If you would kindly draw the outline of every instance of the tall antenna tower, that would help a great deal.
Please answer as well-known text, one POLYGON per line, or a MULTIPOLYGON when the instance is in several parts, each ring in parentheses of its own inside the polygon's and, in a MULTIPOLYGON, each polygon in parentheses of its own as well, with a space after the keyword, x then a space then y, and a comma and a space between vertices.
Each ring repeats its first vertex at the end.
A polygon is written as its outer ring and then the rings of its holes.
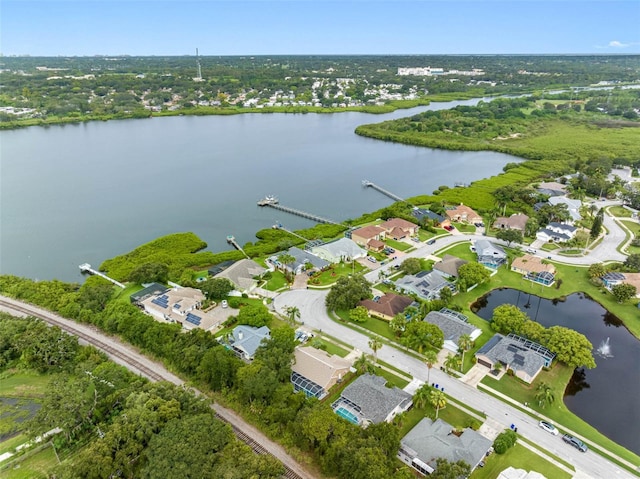
POLYGON ((203 81, 201 71, 201 64, 200 64, 198 48, 196 48, 196 55, 197 73, 197 77, 193 80, 198 81, 203 81))

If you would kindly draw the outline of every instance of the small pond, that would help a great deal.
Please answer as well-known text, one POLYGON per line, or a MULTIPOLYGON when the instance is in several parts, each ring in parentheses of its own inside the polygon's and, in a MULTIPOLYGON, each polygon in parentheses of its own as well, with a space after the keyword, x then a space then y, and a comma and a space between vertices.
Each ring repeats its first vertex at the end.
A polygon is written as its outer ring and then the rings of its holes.
POLYGON ((594 346, 594 357, 597 365, 595 369, 577 368, 565 391, 564 402, 570 410, 610 438, 634 452, 640 454, 640 409, 636 403, 640 394, 640 342, 624 326, 622 322, 599 304, 582 293, 573 294, 562 300, 546 300, 532 294, 512 289, 498 289, 480 298, 473 305, 474 312, 484 319, 490 320, 495 307, 506 303, 516 305, 532 319, 547 327, 558 325, 573 329, 585 335, 594 346))

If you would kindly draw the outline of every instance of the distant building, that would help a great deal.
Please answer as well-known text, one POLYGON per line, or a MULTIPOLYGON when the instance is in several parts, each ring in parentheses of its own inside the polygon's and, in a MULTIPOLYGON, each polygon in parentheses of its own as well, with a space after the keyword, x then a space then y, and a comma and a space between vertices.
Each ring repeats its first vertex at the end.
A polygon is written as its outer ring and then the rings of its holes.
POLYGON ((383 377, 369 374, 364 374, 347 386, 343 391, 339 399, 332 404, 333 411, 340 416, 355 424, 363 426, 385 422, 390 422, 396 415, 409 409, 412 404, 412 395, 396 387, 390 388, 386 387, 386 381, 383 377))
POLYGON ((522 469, 517 469, 511 466, 510 466, 499 473, 497 479, 547 479, 545 476, 535 471, 530 471, 528 472, 522 469))
POLYGON ((411 213, 419 222, 424 222, 428 220, 433 223, 437 227, 442 227, 451 225, 449 219, 430 210, 426 209, 418 208, 414 208, 411 213))
POLYGON ((296 247, 291 247, 285 252, 279 253, 268 258, 268 261, 279 268, 284 268, 294 274, 299 274, 308 269, 322 270, 328 267, 331 264, 326 260, 309 252, 296 247), (293 257, 294 261, 290 264, 283 265, 279 262, 279 256, 283 254, 287 254, 293 257))
POLYGON ((544 182, 540 183, 537 189, 538 192, 544 195, 553 196, 564 196, 566 193, 566 185, 558 182, 544 182))
POLYGON ((401 445, 397 455, 399 459, 422 475, 430 474, 436 471, 438 458, 443 458, 452 463, 462 460, 471 466, 472 471, 479 465, 492 445, 492 441, 470 428, 466 428, 462 431, 457 431, 450 425, 441 419, 434 421, 428 418, 424 418, 401 439, 401 445))

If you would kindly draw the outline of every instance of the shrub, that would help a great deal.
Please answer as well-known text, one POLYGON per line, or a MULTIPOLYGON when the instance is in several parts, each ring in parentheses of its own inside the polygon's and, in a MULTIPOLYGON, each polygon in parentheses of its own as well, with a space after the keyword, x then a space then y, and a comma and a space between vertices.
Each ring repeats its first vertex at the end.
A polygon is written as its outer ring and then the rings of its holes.
POLYGON ((517 440, 517 434, 512 430, 507 430, 498 435, 494 442, 493 446, 494 450, 497 454, 503 454, 510 448, 514 446, 517 440))

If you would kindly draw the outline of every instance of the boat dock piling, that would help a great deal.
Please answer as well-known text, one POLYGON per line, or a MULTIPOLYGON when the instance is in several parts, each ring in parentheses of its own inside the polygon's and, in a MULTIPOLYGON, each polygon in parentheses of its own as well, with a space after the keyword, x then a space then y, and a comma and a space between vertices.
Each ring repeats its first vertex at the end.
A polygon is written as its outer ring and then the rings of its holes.
POLYGON ((257 202, 258 206, 264 207, 265 206, 269 207, 292 214, 305 218, 312 220, 318 223, 341 225, 341 223, 336 222, 332 220, 296 209, 285 206, 279 204, 278 200, 273 197, 268 196, 257 202))

